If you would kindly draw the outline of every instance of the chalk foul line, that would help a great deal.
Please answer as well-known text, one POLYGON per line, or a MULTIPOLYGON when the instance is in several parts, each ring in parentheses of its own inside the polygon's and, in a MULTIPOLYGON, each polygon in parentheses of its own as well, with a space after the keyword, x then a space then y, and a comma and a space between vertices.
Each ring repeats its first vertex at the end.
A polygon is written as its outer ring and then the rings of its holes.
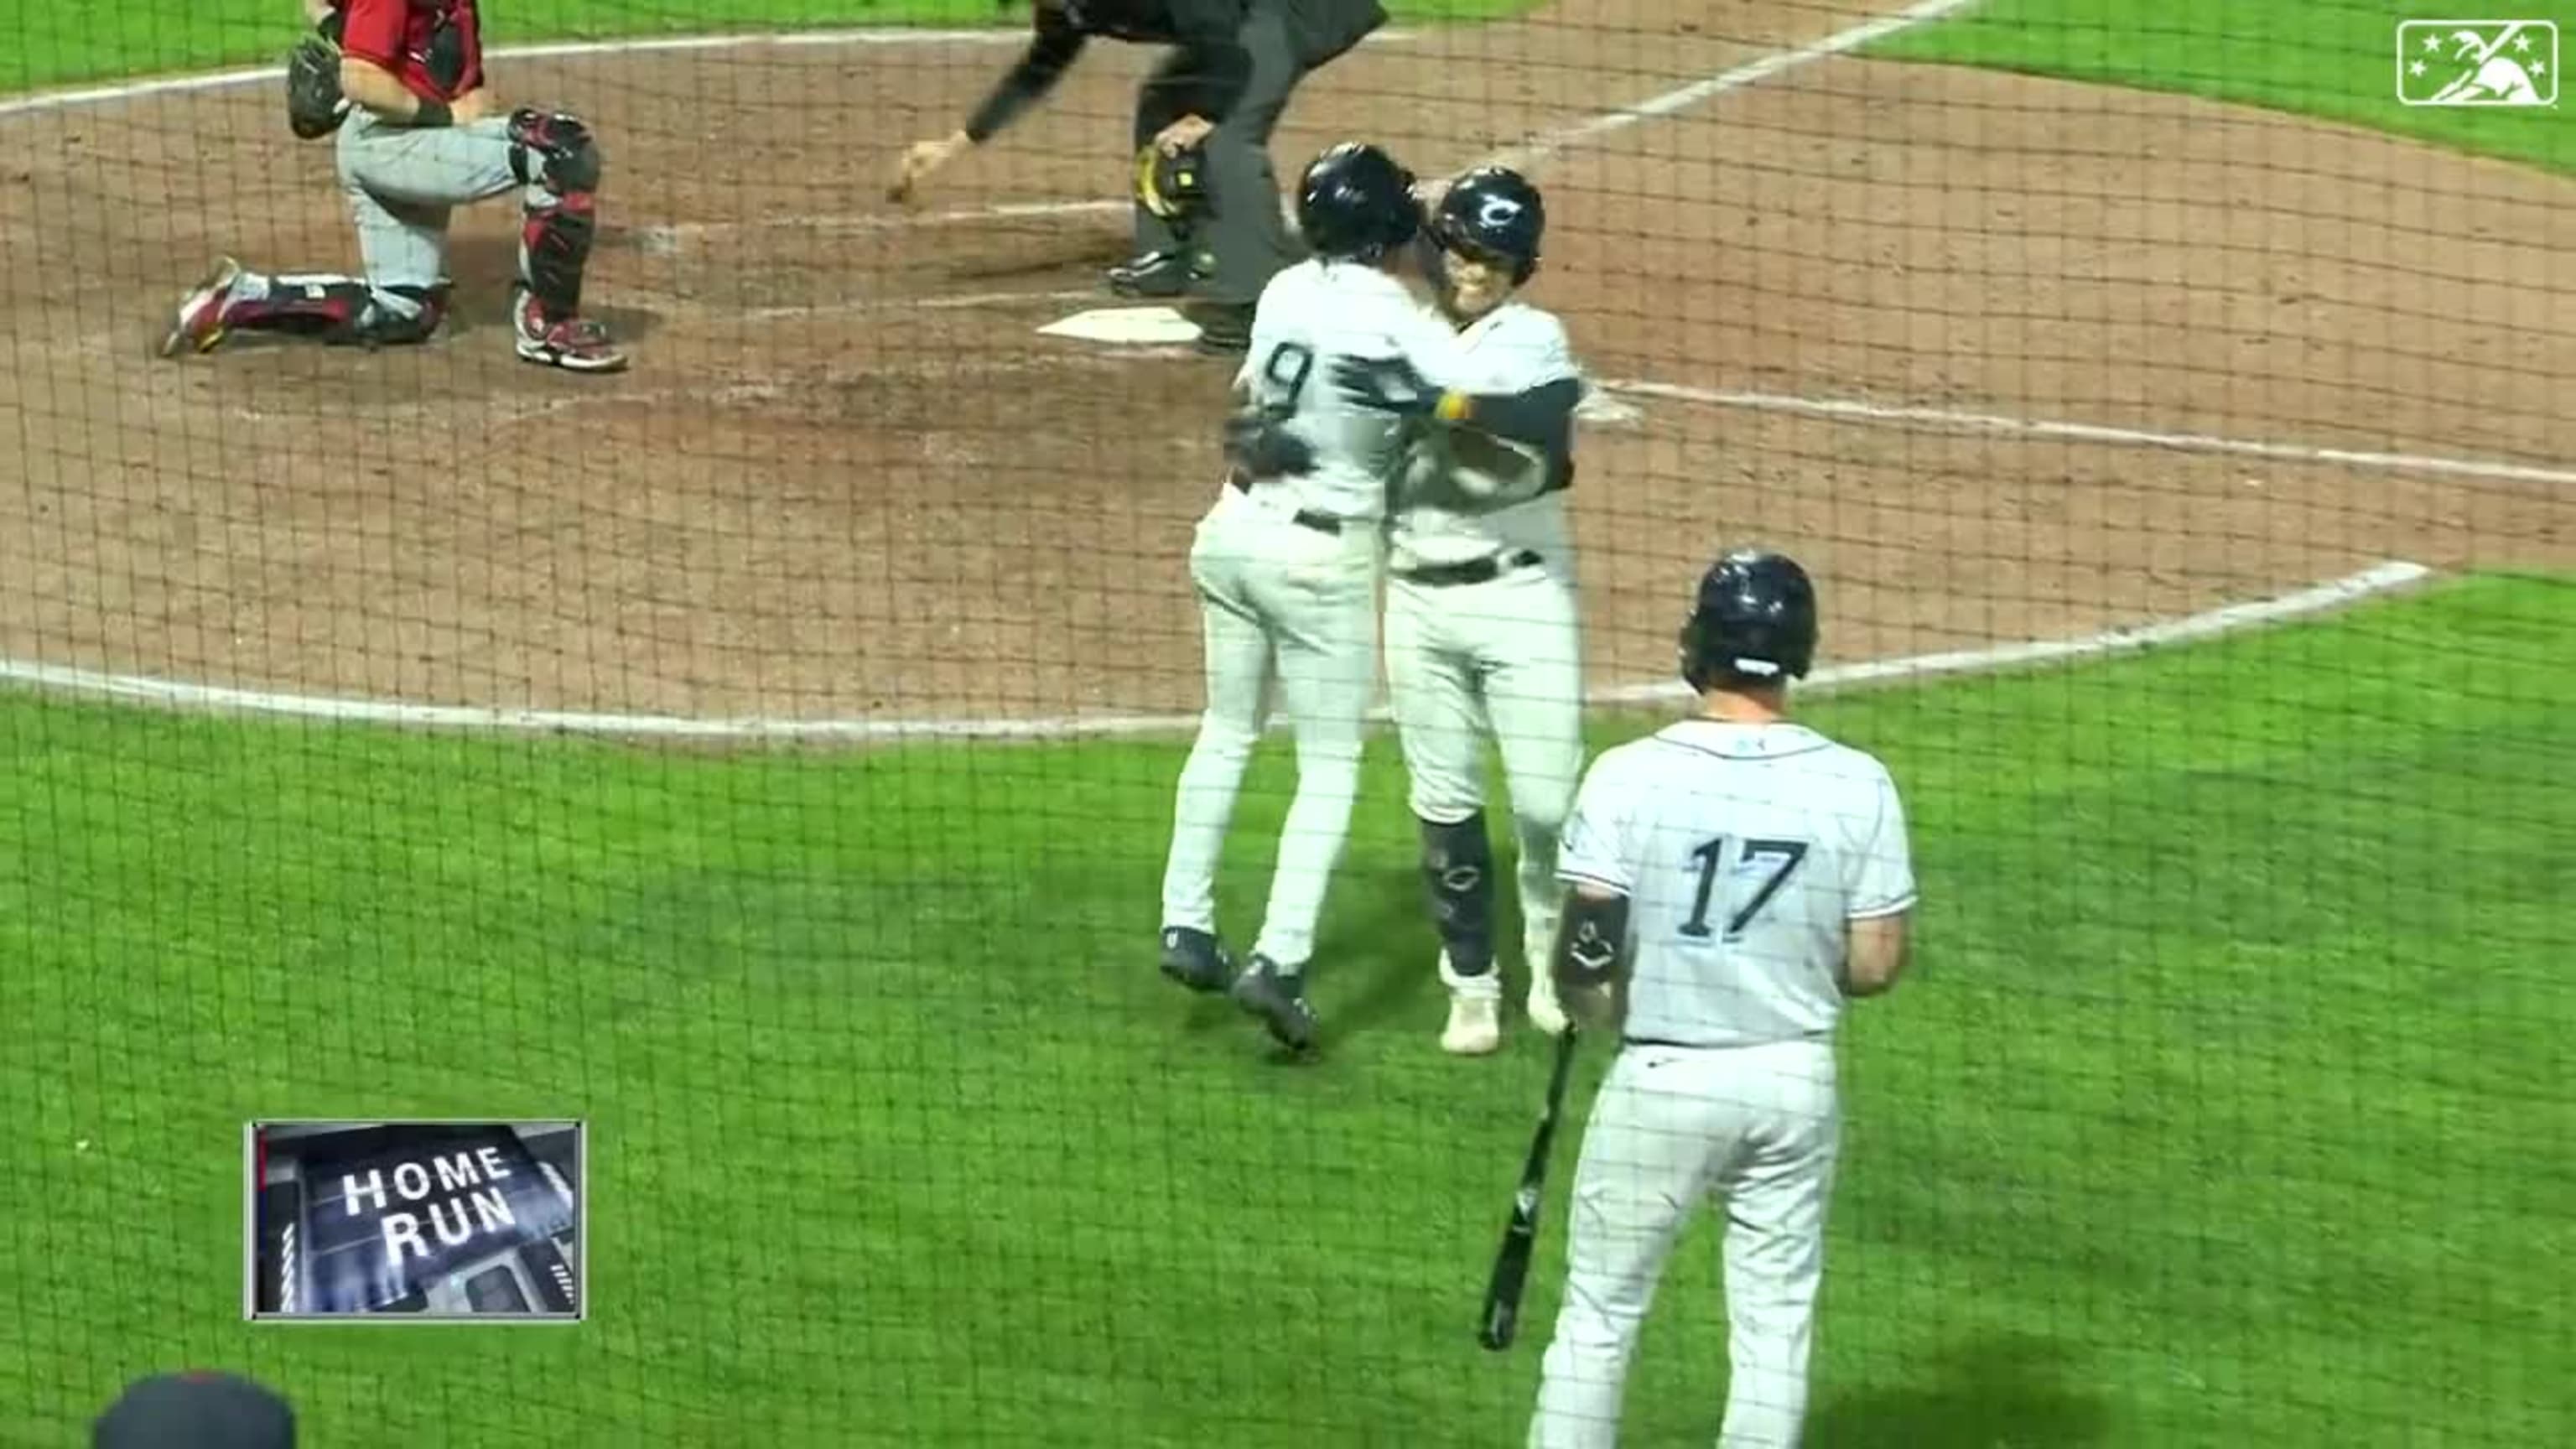
POLYGON ((1855 423, 1889 425, 2201 453, 2398 472, 2576 486, 2576 470, 2500 461, 2236 438, 2221 435, 2084 423, 1934 407, 1696 387, 1642 380, 1617 380, 1600 383, 1605 390, 1634 397, 1795 414, 1855 423))
MULTIPOLYGON (((907 743, 940 740, 1072 740, 1185 734, 1198 724, 1196 714, 1144 714, 1026 718, 865 719, 721 718, 430 705, 261 691, 0 659, 0 678, 58 692, 187 710, 476 732, 541 733, 637 739, 794 742, 907 743)), ((1818 669, 1802 687, 1808 692, 2085 660, 2193 641, 2322 612, 2417 582, 2432 571, 2414 562, 2390 561, 2282 596, 2226 606, 2185 617, 2058 640, 2033 641, 1818 669)), ((1634 705, 1687 697, 1686 686, 1673 680, 1607 687, 1587 693, 1588 705, 1634 705)), ((1382 706, 1370 718, 1382 725, 1391 717, 1382 706)))
MULTIPOLYGON (((753 49, 794 49, 944 45, 1016 46, 1028 44, 1029 32, 1015 26, 972 29, 875 27, 575 40, 496 46, 486 53, 492 60, 520 60, 753 49)), ((149 96, 230 89, 282 80, 283 67, 264 66, 205 73, 174 75, 47 91, 0 101, 0 117, 97 105, 149 96)), ((1365 44, 1405 43, 1415 39, 1420 32, 1390 27, 1366 37, 1365 44)))
POLYGON ((1848 27, 1811 42, 1773 52, 1718 73, 1574 123, 1537 134, 1517 146, 1498 151, 1484 163, 1523 169, 1580 145, 1649 120, 1669 116, 1716 97, 1800 67, 1850 51, 1917 26, 1939 20, 1976 5, 1980 0, 1917 0, 1901 9, 1848 27))

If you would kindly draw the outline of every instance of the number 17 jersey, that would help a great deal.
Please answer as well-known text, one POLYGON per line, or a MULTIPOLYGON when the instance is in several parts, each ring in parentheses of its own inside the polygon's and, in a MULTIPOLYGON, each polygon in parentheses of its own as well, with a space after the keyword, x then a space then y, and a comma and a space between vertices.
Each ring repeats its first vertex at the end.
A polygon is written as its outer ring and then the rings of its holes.
POLYGON ((1399 417, 1344 401, 1333 381, 1333 366, 1338 360, 1407 357, 1439 387, 1456 373, 1458 345, 1448 325, 1391 274, 1357 262, 1310 259, 1282 270, 1267 284, 1257 304, 1249 350, 1235 380, 1315 451, 1315 466, 1309 474, 1254 484, 1289 491, 1297 506, 1347 520, 1375 521, 1383 517, 1391 474, 1401 458, 1406 434, 1399 417))
POLYGON ((1588 771, 1561 843, 1558 872, 1568 883, 1614 891, 1629 900, 1627 1036, 1690 1046, 1727 1047, 1830 1037, 1841 1016, 1847 921, 1903 912, 1917 899, 1904 813, 1892 779, 1878 759, 1794 723, 1738 724, 1690 720, 1604 752, 1588 771))

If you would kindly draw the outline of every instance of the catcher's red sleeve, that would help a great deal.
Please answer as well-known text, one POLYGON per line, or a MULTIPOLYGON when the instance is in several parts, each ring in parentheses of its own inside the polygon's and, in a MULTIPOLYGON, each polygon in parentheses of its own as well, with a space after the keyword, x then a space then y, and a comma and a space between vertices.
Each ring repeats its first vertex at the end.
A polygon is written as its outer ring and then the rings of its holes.
POLYGON ((405 0, 350 0, 344 12, 344 25, 341 44, 344 54, 365 60, 399 76, 403 73, 404 45, 410 12, 405 0))

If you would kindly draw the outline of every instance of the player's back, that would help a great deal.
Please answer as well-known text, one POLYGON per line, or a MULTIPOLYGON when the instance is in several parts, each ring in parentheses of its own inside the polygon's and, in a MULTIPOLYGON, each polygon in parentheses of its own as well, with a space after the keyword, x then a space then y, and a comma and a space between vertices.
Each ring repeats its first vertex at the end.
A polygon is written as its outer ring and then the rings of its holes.
POLYGON ((1377 358, 1453 349, 1446 325, 1393 276, 1362 263, 1311 259, 1282 270, 1266 285, 1257 307, 1248 353, 1237 379, 1285 421, 1285 428, 1308 443, 1316 458, 1312 472, 1263 485, 1293 489, 1301 506, 1348 519, 1377 519, 1384 514, 1388 478, 1400 455, 1404 431, 1395 415, 1357 406, 1344 399, 1333 383, 1332 365, 1341 358, 1377 358))
POLYGON ((1792 723, 1744 724, 1692 719, 1605 753, 1594 767, 1615 807, 1613 828, 1634 879, 1629 883, 1632 959, 1626 1032, 1630 1037, 1700 1046, 1733 1046, 1830 1037, 1844 1007, 1841 986, 1848 920, 1907 909, 1915 896, 1901 805, 1886 769, 1874 757, 1792 723))
MULTIPOLYGON (((1421 423, 1409 435, 1391 542, 1398 568, 1461 563, 1513 549, 1528 548, 1563 561, 1572 550, 1558 470, 1566 464, 1535 447, 1494 437, 1476 429, 1421 423)), ((1548 311, 1511 299, 1457 332, 1459 375, 1451 385, 1475 393, 1518 394, 1561 380, 1583 380, 1562 322, 1548 311)))

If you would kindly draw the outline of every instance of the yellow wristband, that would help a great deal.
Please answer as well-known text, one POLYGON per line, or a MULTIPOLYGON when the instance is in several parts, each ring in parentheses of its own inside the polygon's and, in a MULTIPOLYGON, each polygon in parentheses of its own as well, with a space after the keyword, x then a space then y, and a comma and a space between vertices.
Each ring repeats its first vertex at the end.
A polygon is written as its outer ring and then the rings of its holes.
POLYGON ((1434 414, 1441 421, 1454 423, 1464 421, 1471 412, 1471 401, 1468 394, 1444 391, 1435 405, 1434 414))

